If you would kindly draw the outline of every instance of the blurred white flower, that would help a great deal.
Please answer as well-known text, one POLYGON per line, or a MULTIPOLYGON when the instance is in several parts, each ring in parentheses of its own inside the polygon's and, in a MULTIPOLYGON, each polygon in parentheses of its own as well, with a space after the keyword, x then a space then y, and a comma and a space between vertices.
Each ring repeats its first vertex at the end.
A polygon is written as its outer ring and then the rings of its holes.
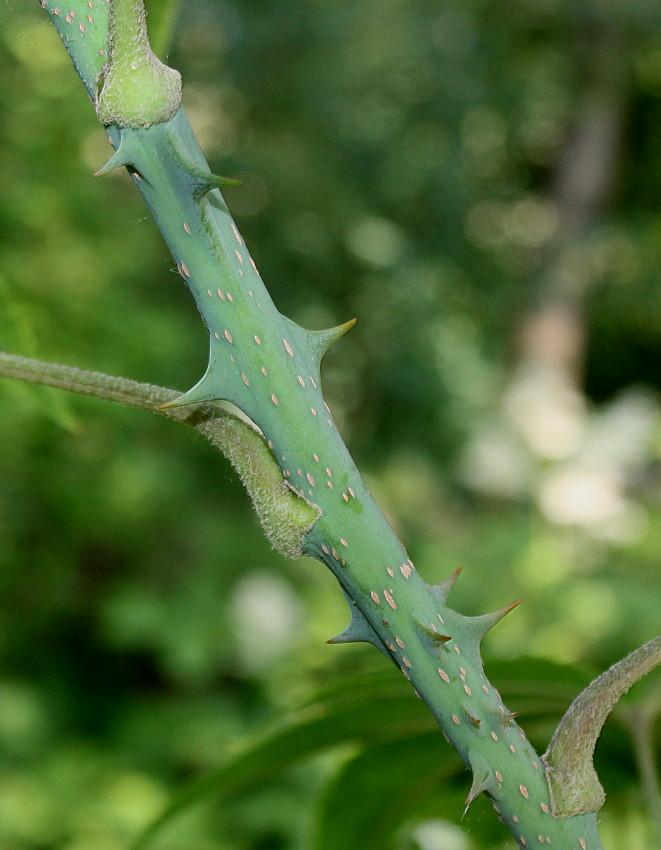
POLYGON ((422 822, 414 829, 413 838, 417 850, 468 850, 469 842, 467 835, 459 826, 449 822, 435 819, 422 822))
POLYGON ((474 433, 461 461, 461 471, 464 481, 472 488, 492 496, 512 498, 521 497, 530 490, 532 466, 520 441, 501 423, 495 422, 481 427, 474 433))
POLYGON ((647 512, 634 498, 635 487, 650 462, 655 431, 660 417, 659 403, 648 391, 631 387, 595 411, 589 411, 585 397, 574 386, 567 371, 536 362, 519 371, 503 396, 501 418, 486 426, 478 426, 466 450, 462 465, 463 478, 469 486, 483 493, 515 498, 527 493, 535 498, 543 515, 557 525, 579 527, 594 537, 611 542, 633 542, 643 535, 647 527, 647 512))
POLYGON ((587 416, 584 398, 560 370, 542 367, 524 371, 515 379, 505 394, 503 401, 503 408, 513 427, 525 440, 531 452, 540 459, 559 460, 572 456, 578 449, 584 436, 587 416))
POLYGON ((551 521, 560 524, 594 525, 612 520, 625 509, 625 502, 620 491, 620 485, 607 473, 577 468, 570 468, 552 472, 540 485, 538 498, 541 510, 551 521))
POLYGON ((284 654, 295 640, 303 620, 302 605, 294 591, 287 582, 271 572, 263 570, 248 574, 240 580, 234 590, 231 606, 242 668, 255 672, 263 670, 273 661, 284 654))

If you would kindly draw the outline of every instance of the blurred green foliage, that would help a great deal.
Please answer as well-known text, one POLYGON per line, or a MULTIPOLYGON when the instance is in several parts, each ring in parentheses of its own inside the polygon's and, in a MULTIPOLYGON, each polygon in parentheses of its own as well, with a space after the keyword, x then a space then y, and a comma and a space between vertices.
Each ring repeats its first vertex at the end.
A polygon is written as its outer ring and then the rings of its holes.
MULTIPOLYGON (((465 567, 454 595, 456 608, 474 615, 522 597, 526 603, 487 641, 486 669, 541 750, 570 700, 593 675, 658 632, 661 536, 659 389, 661 385, 661 11, 653 2, 542 0, 185 0, 168 60, 184 73, 186 106, 215 171, 244 180, 226 196, 280 310, 302 324, 320 328, 358 316, 358 327, 329 355, 323 379, 329 402, 360 467, 428 582, 465 567)), ((2 380, 0 401, 0 850, 123 850, 182 792, 181 808, 149 845, 162 850, 341 850, 358 846, 415 850, 472 850, 510 846, 487 805, 474 804, 458 832, 468 777, 409 690, 367 650, 323 645, 347 623, 344 604, 332 578, 310 562, 286 563, 269 551, 229 466, 195 435, 149 415, 2 380), (386 770, 395 751, 398 775, 386 770)), ((207 336, 154 226, 124 174, 91 180, 109 148, 66 55, 35 1, 11 0, 0 5, 0 343, 1 349, 185 389, 200 376, 206 360, 207 336)), ((622 712, 611 723, 598 750, 598 769, 609 794, 602 832, 608 850, 653 846, 652 830, 622 712)), ((630 701, 659 703, 658 679, 638 686, 630 701)))

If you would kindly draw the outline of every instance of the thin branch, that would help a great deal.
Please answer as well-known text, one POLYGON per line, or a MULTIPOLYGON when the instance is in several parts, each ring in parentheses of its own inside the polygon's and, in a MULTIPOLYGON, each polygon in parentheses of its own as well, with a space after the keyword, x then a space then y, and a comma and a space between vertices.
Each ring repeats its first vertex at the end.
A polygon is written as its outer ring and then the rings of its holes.
MULTIPOLYGON (((188 407, 162 409, 160 406, 174 400, 181 394, 177 391, 120 377, 111 376, 101 373, 0 352, 0 377, 14 378, 41 385, 73 392, 83 395, 118 403, 147 410, 174 420, 195 426, 203 419, 211 418, 211 404, 201 409, 200 405, 188 407)), ((212 414, 217 416, 222 409, 214 405, 212 414)))
POLYGON ((302 541, 320 515, 319 509, 288 485, 261 431, 238 410, 234 413, 218 402, 208 402, 177 407, 161 407, 181 396, 179 392, 149 384, 0 352, 0 377, 9 377, 140 408, 192 426, 224 454, 243 481, 268 540, 277 551, 289 558, 302 557, 302 541))
POLYGON ((605 795, 593 765, 593 756, 596 744, 606 719, 620 698, 640 679, 661 664, 661 636, 657 636, 618 662, 596 679, 576 698, 563 717, 554 734, 548 750, 542 758, 546 766, 546 774, 552 801, 552 812, 554 817, 561 818, 598 811, 604 803, 605 795))

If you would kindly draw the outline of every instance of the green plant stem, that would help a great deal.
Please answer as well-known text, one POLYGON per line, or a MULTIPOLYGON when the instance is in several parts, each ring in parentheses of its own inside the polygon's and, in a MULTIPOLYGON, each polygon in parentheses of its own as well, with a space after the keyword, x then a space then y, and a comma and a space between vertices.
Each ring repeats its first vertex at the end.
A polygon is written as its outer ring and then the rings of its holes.
POLYGON ((543 756, 552 799, 554 816, 563 818, 598 811, 605 801, 605 793, 599 781, 593 765, 593 756, 596 744, 605 721, 620 697, 645 675, 661 664, 661 636, 658 636, 625 657, 591 683, 576 699, 569 708, 555 732, 547 753, 543 756))
POLYGON ((160 409, 159 405, 165 404, 181 395, 177 391, 96 372, 0 352, 0 377, 14 378, 41 385, 73 392, 79 394, 148 410, 159 415, 185 423, 194 424, 200 420, 200 406, 192 408, 172 408, 160 409))

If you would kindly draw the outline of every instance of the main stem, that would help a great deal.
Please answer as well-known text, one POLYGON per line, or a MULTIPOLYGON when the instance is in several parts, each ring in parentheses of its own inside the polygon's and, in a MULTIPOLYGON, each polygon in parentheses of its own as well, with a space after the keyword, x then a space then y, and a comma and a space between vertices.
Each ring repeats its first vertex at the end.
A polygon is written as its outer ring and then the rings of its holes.
MULTIPOLYGON (((324 350, 349 327, 320 332, 306 331, 278 313, 222 198, 183 109, 156 123, 136 121, 119 109, 106 129, 116 152, 107 167, 127 166, 157 223, 204 318, 210 337, 210 365, 200 383, 174 404, 230 400, 260 428, 281 483, 299 502, 315 509, 318 519, 300 535, 300 550, 330 567, 347 597, 352 618, 349 627, 334 642, 369 641, 385 654, 409 679, 473 774, 467 805, 480 793, 485 793, 521 848, 550 844, 561 850, 602 850, 593 814, 554 819, 542 762, 484 674, 479 641, 512 607, 480 617, 465 617, 446 605, 456 575, 437 588, 424 583, 367 489, 337 431, 321 392, 319 369, 324 350)), ((103 78, 121 80, 121 51, 133 48, 113 42, 111 55, 119 58, 103 69, 103 78)), ((67 40, 68 31, 54 9, 48 10, 73 55, 90 53, 86 44, 67 40)), ((122 9, 129 0, 113 0, 109 10, 122 9)), ((84 82, 93 93, 95 83, 87 77, 84 82)), ((102 13, 107 4, 95 0, 102 13)))

